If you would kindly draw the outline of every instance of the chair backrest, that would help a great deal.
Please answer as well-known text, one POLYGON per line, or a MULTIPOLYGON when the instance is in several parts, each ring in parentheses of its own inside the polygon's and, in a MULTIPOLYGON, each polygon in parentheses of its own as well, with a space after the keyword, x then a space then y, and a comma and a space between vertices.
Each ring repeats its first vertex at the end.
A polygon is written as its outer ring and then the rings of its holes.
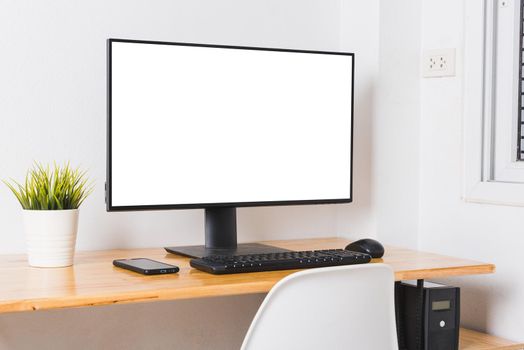
POLYGON ((394 304, 394 275, 392 269, 386 264, 373 264, 331 267, 307 270, 292 274, 277 283, 268 294, 253 320, 242 345, 242 350, 319 349, 398 350, 394 304))

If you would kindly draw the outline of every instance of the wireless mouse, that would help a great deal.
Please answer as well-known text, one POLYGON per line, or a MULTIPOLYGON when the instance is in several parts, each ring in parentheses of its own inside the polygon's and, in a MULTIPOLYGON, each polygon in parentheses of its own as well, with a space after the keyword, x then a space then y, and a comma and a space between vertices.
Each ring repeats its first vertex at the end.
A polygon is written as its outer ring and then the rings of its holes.
POLYGON ((346 246, 345 249, 346 250, 364 253, 368 254, 372 256, 372 258, 381 258, 384 254, 384 248, 382 244, 374 239, 367 238, 365 239, 361 239, 351 243, 346 246))

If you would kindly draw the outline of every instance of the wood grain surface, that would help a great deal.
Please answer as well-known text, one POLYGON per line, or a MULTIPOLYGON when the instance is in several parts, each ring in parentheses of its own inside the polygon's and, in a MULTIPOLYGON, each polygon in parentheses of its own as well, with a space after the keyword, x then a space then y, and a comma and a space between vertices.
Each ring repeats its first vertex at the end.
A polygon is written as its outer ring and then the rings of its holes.
MULTIPOLYGON (((74 266, 65 268, 38 268, 28 267, 25 255, 8 255, 0 256, 0 312, 12 312, 127 303, 234 295, 268 292, 275 283, 297 270, 236 274, 216 276, 193 269, 189 265, 189 259, 167 253, 161 248, 151 249, 117 250, 82 252, 76 254, 74 266), (145 276, 113 266, 111 262, 115 259, 144 257, 180 266, 180 272, 176 274, 151 276, 145 276)), ((495 265, 462 259, 392 247, 386 247, 385 257, 372 261, 386 263, 394 269, 396 280, 425 279, 478 274, 493 273, 495 265)), ((314 239, 264 242, 264 243, 295 250, 342 248, 350 241, 342 238, 322 238, 314 239)))
POLYGON ((459 349, 462 350, 524 350, 524 344, 515 342, 474 331, 462 328, 460 330, 460 340, 459 349))

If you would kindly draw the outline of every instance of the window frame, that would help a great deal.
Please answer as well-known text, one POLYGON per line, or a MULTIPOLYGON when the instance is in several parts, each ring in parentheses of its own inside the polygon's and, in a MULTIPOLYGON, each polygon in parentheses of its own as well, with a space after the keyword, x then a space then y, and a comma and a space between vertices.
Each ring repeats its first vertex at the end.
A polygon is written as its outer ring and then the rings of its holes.
POLYGON ((490 95, 493 105, 492 115, 494 130, 492 130, 494 147, 492 160, 493 164, 491 178, 496 181, 507 182, 524 182, 524 163, 518 159, 517 151, 519 142, 518 136, 520 100, 519 96, 520 74, 520 44, 521 36, 520 32, 521 0, 497 0, 492 8, 488 1, 486 21, 492 21, 494 36, 491 42, 486 41, 486 53, 492 57, 492 62, 486 65, 486 73, 493 75, 493 86, 488 86, 486 90, 491 90, 490 95))
POLYGON ((524 126, 524 91, 523 87, 524 81, 524 72, 523 68, 524 62, 524 18, 524 0, 520 0, 519 18, 520 22, 518 27, 519 33, 519 67, 518 76, 519 78, 518 91, 517 95, 520 100, 520 103, 518 107, 517 146, 517 159, 524 162, 524 139, 522 139, 524 126))
MULTIPOLYGON (((507 32, 509 27, 507 18, 501 21, 501 14, 508 16, 508 11, 503 10, 509 6, 520 6, 520 0, 465 0, 464 62, 464 192, 463 197, 465 201, 506 205, 524 206, 524 162, 516 162, 518 101, 514 101, 508 106, 508 100, 500 98, 503 92, 512 99, 517 99, 518 84, 502 87, 500 81, 514 73, 515 65, 508 66, 507 62, 501 61, 501 47, 508 49, 496 39, 507 32), (495 63, 506 63, 502 71, 495 63), (509 88, 511 94, 506 94, 509 88)), ((520 20, 520 7, 516 14, 512 12, 520 20)))

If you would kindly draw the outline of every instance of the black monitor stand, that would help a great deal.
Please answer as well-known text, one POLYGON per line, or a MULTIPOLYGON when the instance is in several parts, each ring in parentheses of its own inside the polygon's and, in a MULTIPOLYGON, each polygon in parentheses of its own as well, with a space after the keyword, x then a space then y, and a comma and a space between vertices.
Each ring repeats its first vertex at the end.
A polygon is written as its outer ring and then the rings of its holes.
POLYGON ((236 213, 236 207, 214 207, 205 209, 205 245, 194 246, 166 247, 165 249, 170 253, 186 256, 194 258, 199 258, 210 255, 236 255, 259 254, 281 252, 285 252, 290 250, 257 243, 253 243, 237 244, 236 213))

